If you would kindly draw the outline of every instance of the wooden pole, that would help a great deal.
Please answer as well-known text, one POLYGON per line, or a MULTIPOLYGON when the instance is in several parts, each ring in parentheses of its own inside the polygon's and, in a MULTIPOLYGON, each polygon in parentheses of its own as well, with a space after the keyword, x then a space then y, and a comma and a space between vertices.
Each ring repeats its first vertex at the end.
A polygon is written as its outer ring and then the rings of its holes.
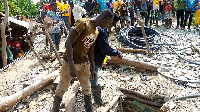
POLYGON ((45 33, 44 33, 50 44, 52 46, 56 56, 59 62, 60 66, 62 65, 61 60, 57 51, 55 47, 55 45, 51 39, 49 33, 48 34, 45 30, 45 33))
POLYGON ((109 58, 107 59, 107 63, 114 64, 122 64, 130 66, 144 69, 152 71, 157 72, 158 66, 145 63, 136 61, 135 60, 131 60, 124 57, 120 60, 118 57, 112 57, 111 59, 109 58))
POLYGON ((150 57, 151 56, 152 56, 149 44, 147 38, 144 27, 144 22, 141 17, 140 12, 141 11, 137 10, 138 14, 137 13, 138 16, 135 15, 135 17, 139 23, 141 27, 143 36, 144 38, 147 49, 147 51, 150 57), (138 17, 139 15, 140 19, 138 17))
POLYGON ((0 112, 3 111, 5 111, 9 109, 13 106, 15 105, 23 99, 30 95, 39 90, 48 84, 52 82, 53 82, 54 79, 58 76, 59 76, 59 70, 57 70, 51 73, 46 76, 42 77, 41 79, 37 80, 31 85, 16 93, 9 96, 4 97, 0 99, 0 112))
POLYGON ((27 42, 31 49, 34 53, 36 57, 39 61, 44 69, 46 69, 46 68, 40 59, 39 55, 38 55, 31 44, 29 40, 25 37, 26 42, 27 42))
POLYGON ((2 45, 2 53, 3 67, 7 65, 7 51, 6 50, 7 44, 5 32, 8 21, 9 13, 8 1, 6 0, 4 0, 5 13, 4 20, 1 24, 1 31, 2 45))
POLYGON ((124 53, 147 53, 147 51, 143 49, 139 49, 127 48, 117 48, 118 50, 124 53))

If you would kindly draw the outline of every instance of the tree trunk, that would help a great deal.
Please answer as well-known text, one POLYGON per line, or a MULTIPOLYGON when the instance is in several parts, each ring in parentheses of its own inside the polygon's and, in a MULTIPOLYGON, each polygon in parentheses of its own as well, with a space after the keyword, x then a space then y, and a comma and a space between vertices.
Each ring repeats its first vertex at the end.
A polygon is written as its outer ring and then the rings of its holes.
POLYGON ((4 20, 1 24, 1 31, 2 45, 2 53, 3 67, 7 65, 7 54, 6 49, 7 45, 5 33, 6 27, 8 22, 9 12, 8 1, 6 0, 4 0, 5 13, 4 20))
POLYGON ((23 99, 30 95, 39 90, 48 84, 52 82, 53 82, 54 79, 58 76, 59 76, 59 70, 57 70, 53 72, 52 73, 47 75, 48 76, 43 77, 40 79, 36 81, 31 85, 16 93, 9 96, 4 97, 0 99, 0 112, 5 111, 9 109, 13 106, 15 105, 23 99))

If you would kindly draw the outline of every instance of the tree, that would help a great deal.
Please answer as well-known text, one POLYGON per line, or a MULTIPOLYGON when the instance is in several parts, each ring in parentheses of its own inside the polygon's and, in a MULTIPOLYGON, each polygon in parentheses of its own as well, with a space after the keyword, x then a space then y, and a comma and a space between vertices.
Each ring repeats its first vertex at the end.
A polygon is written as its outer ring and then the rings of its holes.
POLYGON ((5 13, 4 20, 1 24, 1 31, 2 45, 2 54, 3 66, 6 66, 7 64, 7 54, 6 49, 7 45, 5 32, 8 21, 9 13, 8 1, 6 0, 4 0, 5 13))

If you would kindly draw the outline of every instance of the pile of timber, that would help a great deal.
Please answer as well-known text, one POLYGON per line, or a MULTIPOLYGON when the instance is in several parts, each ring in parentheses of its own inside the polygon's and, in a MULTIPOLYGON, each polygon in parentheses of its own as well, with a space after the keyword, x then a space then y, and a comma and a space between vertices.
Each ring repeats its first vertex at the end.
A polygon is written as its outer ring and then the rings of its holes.
POLYGON ((144 109, 144 106, 141 105, 145 104, 151 106, 152 106, 159 109, 160 108, 161 108, 164 103, 164 100, 165 96, 159 96, 153 97, 149 97, 139 92, 134 90, 130 90, 125 88, 119 88, 119 90, 123 93, 125 97, 123 103, 122 103, 124 111, 128 112, 132 112, 137 110, 138 108, 138 111, 142 111, 140 110, 144 111, 145 107, 144 109), (137 101, 141 103, 140 105, 134 104, 135 101, 137 101), (138 107, 135 106, 140 106, 138 107))

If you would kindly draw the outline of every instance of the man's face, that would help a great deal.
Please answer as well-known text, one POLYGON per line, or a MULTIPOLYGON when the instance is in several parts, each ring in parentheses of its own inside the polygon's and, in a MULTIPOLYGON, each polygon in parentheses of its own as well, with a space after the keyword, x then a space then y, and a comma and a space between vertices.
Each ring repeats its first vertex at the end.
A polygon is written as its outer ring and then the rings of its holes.
POLYGON ((70 6, 73 10, 74 5, 75 4, 70 4, 70 6))
POLYGON ((52 9, 55 13, 57 10, 57 4, 55 4, 52 6, 52 9))
POLYGON ((113 19, 113 17, 111 18, 104 18, 104 20, 100 23, 102 23, 101 28, 104 28, 102 29, 107 28, 108 28, 108 26, 112 23, 113 19))
POLYGON ((66 0, 63 0, 64 3, 66 3, 66 0))

